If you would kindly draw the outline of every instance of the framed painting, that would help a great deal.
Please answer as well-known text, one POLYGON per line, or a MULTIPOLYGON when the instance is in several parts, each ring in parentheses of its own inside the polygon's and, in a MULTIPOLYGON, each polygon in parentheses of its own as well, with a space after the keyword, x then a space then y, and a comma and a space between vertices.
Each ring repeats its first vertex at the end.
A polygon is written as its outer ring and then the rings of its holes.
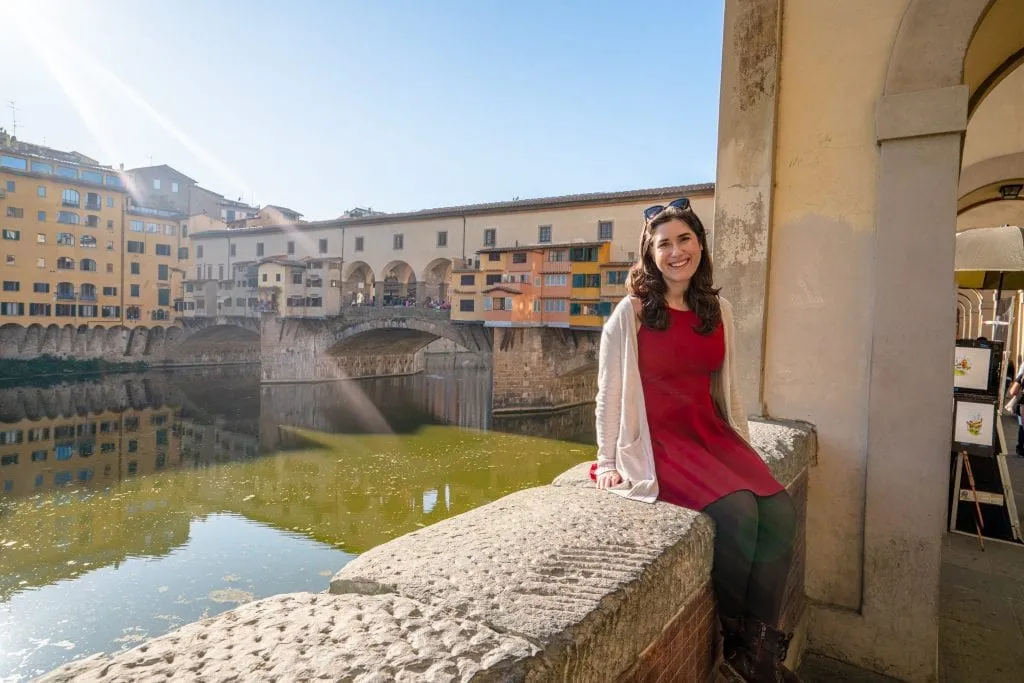
POLYGON ((978 399, 957 398, 955 401, 953 442, 960 447, 966 447, 971 453, 991 453, 995 446, 995 422, 997 418, 996 403, 978 399))
POLYGON ((965 392, 998 395, 1001 375, 1000 369, 1002 358, 1002 343, 983 340, 958 340, 955 346, 953 368, 953 379, 954 393, 965 392))

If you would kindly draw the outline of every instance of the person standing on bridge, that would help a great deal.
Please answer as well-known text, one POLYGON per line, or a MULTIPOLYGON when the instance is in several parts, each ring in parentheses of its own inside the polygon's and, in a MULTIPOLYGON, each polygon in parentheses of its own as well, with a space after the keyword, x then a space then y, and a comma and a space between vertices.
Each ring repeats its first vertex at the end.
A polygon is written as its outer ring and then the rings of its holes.
POLYGON ((627 295, 614 310, 602 330, 596 408, 598 455, 590 471, 597 488, 650 504, 658 500, 707 513, 717 525, 712 576, 722 628, 724 661, 720 671, 732 681, 799 682, 798 676, 783 665, 792 635, 779 631, 786 581, 791 567, 797 518, 792 499, 749 443, 748 427, 736 384, 731 307, 714 286, 705 229, 685 197, 646 209, 637 262, 630 269, 627 295))

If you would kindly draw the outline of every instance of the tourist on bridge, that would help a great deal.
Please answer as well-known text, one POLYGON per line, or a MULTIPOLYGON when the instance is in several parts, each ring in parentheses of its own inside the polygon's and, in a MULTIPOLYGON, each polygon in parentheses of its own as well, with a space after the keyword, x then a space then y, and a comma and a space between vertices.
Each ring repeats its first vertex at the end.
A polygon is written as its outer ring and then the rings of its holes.
POLYGON ((602 332, 596 414, 598 455, 591 472, 597 487, 642 502, 662 501, 706 513, 715 521, 716 533, 712 578, 723 632, 723 674, 733 681, 800 681, 783 663, 791 636, 779 631, 784 590, 792 559, 797 516, 791 498, 749 444, 748 428, 736 385, 733 325, 730 305, 713 286, 712 266, 704 227, 685 197, 667 205, 646 208, 637 261, 629 271, 628 295, 616 306, 602 332))

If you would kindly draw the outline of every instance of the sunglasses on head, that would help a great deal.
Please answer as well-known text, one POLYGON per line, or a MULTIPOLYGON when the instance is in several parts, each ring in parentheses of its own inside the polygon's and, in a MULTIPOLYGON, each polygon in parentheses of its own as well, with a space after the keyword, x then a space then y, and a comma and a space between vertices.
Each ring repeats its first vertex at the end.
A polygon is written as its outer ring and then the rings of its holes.
POLYGON ((666 206, 662 205, 653 205, 644 210, 643 214, 646 221, 650 221, 661 212, 670 207, 674 207, 682 210, 686 210, 690 208, 690 199, 683 197, 673 201, 666 206))

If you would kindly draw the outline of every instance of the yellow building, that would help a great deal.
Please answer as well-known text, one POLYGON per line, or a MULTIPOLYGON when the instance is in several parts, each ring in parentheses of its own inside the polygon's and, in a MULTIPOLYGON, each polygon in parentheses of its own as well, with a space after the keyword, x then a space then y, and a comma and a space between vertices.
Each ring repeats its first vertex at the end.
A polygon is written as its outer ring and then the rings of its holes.
POLYGON ((123 321, 122 286, 122 209, 126 192, 119 173, 81 154, 63 152, 17 141, 0 131, 0 213, 3 260, 0 264, 0 324, 51 325, 115 324, 123 321))
POLYGON ((182 284, 190 253, 184 217, 172 212, 139 207, 129 203, 125 211, 124 274, 124 289, 125 317, 129 323, 152 325, 171 325, 174 321, 174 299, 182 295, 182 284))

